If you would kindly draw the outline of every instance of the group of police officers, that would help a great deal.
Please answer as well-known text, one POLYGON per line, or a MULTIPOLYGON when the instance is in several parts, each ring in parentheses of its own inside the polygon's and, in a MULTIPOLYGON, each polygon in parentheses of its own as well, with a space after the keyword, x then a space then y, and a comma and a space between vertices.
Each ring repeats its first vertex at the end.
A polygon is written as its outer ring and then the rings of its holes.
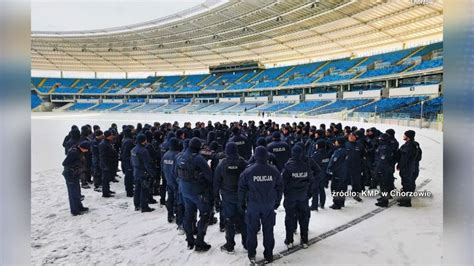
MULTIPOLYGON (((275 211, 280 205, 282 197, 285 211, 286 244, 289 249, 294 246, 294 235, 299 224, 302 248, 308 247, 308 227, 311 209, 325 208, 326 196, 325 188, 329 187, 333 195, 333 204, 329 207, 336 210, 344 206, 349 184, 354 200, 362 201, 360 194, 363 190, 379 188, 381 192, 394 191, 395 169, 399 170, 403 192, 414 192, 422 153, 413 130, 405 131, 403 138, 405 143, 399 147, 394 130, 389 128, 384 134, 373 127, 367 130, 333 123, 327 128, 323 123, 318 128, 308 122, 278 124, 270 120, 260 123, 239 121, 228 124, 224 119, 223 123, 195 123, 194 127, 188 121, 181 127, 178 122, 130 125, 124 125, 119 133, 116 123, 103 132, 98 125, 73 126, 63 142, 66 154, 63 164, 72 216, 81 215, 89 210, 82 205, 81 187, 87 190, 91 185, 106 198, 114 197, 115 192, 110 190, 110 182, 118 182, 119 161, 123 172, 126 196, 133 197, 135 211, 148 212, 154 211, 148 204, 158 203, 152 196, 160 195, 160 203, 167 207, 167 219, 169 223, 176 223, 180 234, 185 234, 188 248, 203 252, 209 250, 211 246, 204 239, 208 225, 218 223, 214 213, 219 212, 219 225, 227 240, 220 250, 230 253, 234 253, 235 234, 240 232, 243 247, 247 250, 250 261, 255 262, 257 242, 257 233, 261 230, 263 234, 264 257, 267 262, 273 261, 275 211)), ((382 193, 375 204, 381 207, 388 207, 390 193, 382 193)), ((399 197, 398 206, 411 207, 411 197, 399 197)))

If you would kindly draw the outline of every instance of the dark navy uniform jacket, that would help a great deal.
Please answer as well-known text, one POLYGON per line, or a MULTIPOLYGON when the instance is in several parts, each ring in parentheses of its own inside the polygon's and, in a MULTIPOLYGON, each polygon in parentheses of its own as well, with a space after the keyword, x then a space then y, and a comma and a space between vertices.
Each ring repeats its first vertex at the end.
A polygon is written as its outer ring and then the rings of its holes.
POLYGON ((100 140, 96 139, 95 139, 91 141, 90 150, 91 148, 92 160, 92 167, 95 169, 100 169, 100 161, 99 148, 100 140))
POLYGON ((295 138, 292 134, 288 134, 286 135, 282 134, 282 137, 283 141, 284 141, 291 147, 297 142, 295 138))
POLYGON ((283 185, 281 175, 277 168, 264 162, 260 162, 258 161, 244 170, 239 181, 239 201, 243 206, 246 198, 248 208, 257 208, 261 207, 268 208, 272 208, 280 203, 282 197, 283 185))
POLYGON ((176 151, 168 150, 163 156, 161 162, 161 168, 168 184, 176 188, 178 184, 177 181, 175 170, 177 155, 180 151, 176 151))
POLYGON ((120 152, 121 152, 120 157, 121 159, 122 171, 131 170, 132 170, 131 159, 131 150, 133 149, 134 145, 134 141, 130 138, 124 138, 122 142, 122 144, 120 152))
POLYGON ((138 144, 131 151, 131 161, 133 168, 133 174, 135 180, 146 180, 150 178, 156 174, 152 159, 148 151, 144 145, 138 144))
POLYGON ((234 156, 228 156, 221 160, 217 166, 214 175, 213 190, 214 188, 214 197, 217 198, 219 197, 219 192, 221 192, 223 200, 230 200, 236 202, 238 201, 238 189, 239 179, 242 172, 246 169, 247 165, 246 161, 242 157, 234 156))
POLYGON ((360 142, 352 142, 348 141, 345 143, 345 147, 347 156, 347 163, 348 171, 361 171, 363 159, 364 155, 365 157, 365 152, 364 148, 360 142))
POLYGON ((235 135, 228 140, 228 142, 234 142, 237 146, 238 151, 239 155, 245 159, 245 160, 249 160, 252 154, 252 150, 251 145, 248 139, 244 136, 240 134, 236 135, 235 135))
POLYGON ((103 139, 99 145, 99 147, 100 167, 102 171, 114 171, 117 160, 117 154, 110 141, 106 139, 103 139))
POLYGON ((384 173, 391 172, 394 158, 394 154, 393 149, 390 144, 391 143, 384 142, 380 142, 376 150, 375 151, 375 172, 378 173, 384 173))
POLYGON ((327 171, 328 174, 333 176, 334 179, 336 179, 340 180, 345 179, 347 167, 346 166, 347 161, 346 160, 346 150, 342 147, 338 147, 334 152, 332 155, 330 160, 328 164, 327 171))
MULTIPOLYGON (((268 164, 273 165, 276 167, 277 164, 276 157, 273 153, 268 153, 268 157, 267 162, 268 164)), ((249 166, 250 165, 255 164, 256 160, 255 162, 255 159, 253 155, 252 156, 247 162, 249 166)))
POLYGON ((272 141, 267 147, 267 149, 269 153, 273 153, 275 156, 277 169, 281 171, 282 170, 285 163, 287 162, 291 155, 291 148, 286 142, 282 141, 272 141))
POLYGON ((331 157, 328 150, 323 148, 319 149, 317 149, 312 155, 311 157, 320 168, 321 170, 318 176, 315 176, 315 180, 317 180, 321 181, 326 180, 327 167, 329 163, 331 157))
MULTIPOLYGON (((209 190, 212 186, 213 180, 212 176, 212 172, 209 166, 204 158, 200 154, 196 153, 192 153, 189 147, 185 152, 181 153, 177 158, 175 170, 179 179, 184 183, 190 184, 192 187, 192 192, 198 194, 202 193, 209 190)), ((190 192, 182 190, 183 193, 190 192)))
POLYGON ((77 180, 78 181, 83 170, 83 168, 85 164, 85 158, 84 156, 76 145, 69 149, 65 159, 62 164, 64 167, 63 175, 64 174, 66 178, 76 178, 77 180))
POLYGON ((283 182, 284 186, 284 190, 285 200, 307 200, 310 194, 313 182, 313 171, 310 167, 309 163, 306 162, 302 159, 292 157, 288 161, 284 166, 282 173, 283 182))
POLYGON ((398 166, 400 170, 400 175, 403 176, 407 176, 411 175, 415 172, 418 154, 418 150, 416 146, 415 142, 410 140, 411 141, 408 141, 400 147, 399 151, 399 155, 398 166))

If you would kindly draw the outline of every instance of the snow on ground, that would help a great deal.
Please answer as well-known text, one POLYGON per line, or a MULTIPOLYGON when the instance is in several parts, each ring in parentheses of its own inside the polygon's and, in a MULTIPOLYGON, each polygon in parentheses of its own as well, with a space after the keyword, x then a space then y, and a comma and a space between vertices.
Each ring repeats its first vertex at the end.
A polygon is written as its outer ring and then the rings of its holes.
MULTIPOLYGON (((246 116, 161 114, 85 113, 32 113, 32 134, 31 221, 32 253, 31 262, 36 265, 48 263, 61 264, 183 264, 232 264, 243 265, 248 264, 247 254, 239 243, 236 247, 235 255, 223 254, 218 248, 225 242, 224 233, 219 232, 218 225, 211 225, 205 239, 213 246, 209 252, 202 254, 187 250, 184 236, 178 235, 174 224, 169 224, 166 219, 166 208, 155 205, 150 205, 158 209, 154 212, 142 214, 134 211, 132 199, 125 196, 123 179, 118 183, 112 183, 111 189, 117 192, 116 198, 102 198, 101 194, 90 189, 81 191, 85 196, 84 205, 90 208, 89 214, 74 217, 70 215, 65 184, 61 164, 64 158, 63 139, 73 124, 80 126, 87 123, 108 128, 113 121, 121 128, 121 124, 185 121, 248 120, 258 121, 262 118, 246 116)), ((427 179, 432 179, 423 189, 433 192, 433 197, 413 199, 413 208, 392 207, 362 222, 312 245, 308 249, 298 251, 277 261, 282 264, 410 264, 441 263, 442 205, 442 146, 443 132, 425 129, 416 129, 416 138, 424 151, 417 185, 427 179)), ((365 198, 360 204, 349 198, 341 212, 327 208, 311 214, 309 238, 317 236, 376 209, 375 198, 365 198)), ((275 253, 284 250, 284 210, 281 206, 277 211, 277 220, 275 228, 275 253)), ((273 117, 278 123, 308 120, 317 125, 333 121, 326 120, 273 117)), ((402 143, 402 134, 408 128, 377 124, 378 129, 395 128, 398 140, 402 143)), ((262 237, 260 233, 256 259, 263 257, 262 237)), ((355 122, 342 123, 368 128, 374 125, 355 122)), ((400 188, 400 177, 395 184, 400 188)), ((327 207, 331 202, 330 195, 327 200, 327 207)), ((235 242, 241 243, 238 234, 235 242)), ((299 234, 294 243, 299 244, 299 234)))

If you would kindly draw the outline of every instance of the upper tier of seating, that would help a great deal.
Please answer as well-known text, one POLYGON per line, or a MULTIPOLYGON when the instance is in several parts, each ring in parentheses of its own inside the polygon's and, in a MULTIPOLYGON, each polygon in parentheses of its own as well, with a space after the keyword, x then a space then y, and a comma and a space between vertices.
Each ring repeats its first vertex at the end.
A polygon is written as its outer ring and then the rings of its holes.
POLYGON ((154 92, 163 93, 185 92, 192 93, 203 91, 229 91, 250 89, 255 90, 285 86, 300 86, 356 79, 370 78, 416 70, 434 68, 442 66, 442 58, 435 58, 430 61, 430 57, 424 56, 436 50, 442 49, 442 42, 422 47, 413 48, 366 57, 354 58, 347 58, 299 65, 269 68, 263 70, 245 71, 236 71, 225 73, 191 75, 183 76, 179 75, 158 77, 149 77, 145 79, 107 79, 41 78, 32 78, 31 83, 37 88, 40 93, 78 93, 83 89, 82 93, 102 93, 106 91, 110 93, 139 93, 146 94, 154 92), (425 60, 413 67, 413 61, 404 61, 408 58, 418 57, 415 62, 419 62, 419 56, 423 56, 425 60), (158 87, 155 92, 151 89, 138 90, 137 87, 152 88, 152 83, 158 87), (53 90, 52 86, 59 86, 53 90))

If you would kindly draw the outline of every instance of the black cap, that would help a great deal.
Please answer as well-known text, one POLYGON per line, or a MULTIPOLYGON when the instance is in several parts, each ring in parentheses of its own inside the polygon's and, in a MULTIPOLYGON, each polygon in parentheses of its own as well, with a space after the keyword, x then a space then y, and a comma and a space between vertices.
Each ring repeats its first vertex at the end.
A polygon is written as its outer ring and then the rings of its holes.
POLYGON ((106 130, 105 132, 104 130, 104 137, 106 138, 112 135, 112 132, 110 130, 106 130))
POLYGON ((146 141, 146 136, 143 134, 138 134, 136 138, 137 143, 141 144, 146 141))
POLYGON ((395 130, 393 129, 387 129, 386 132, 387 134, 393 137, 395 136, 395 130))
POLYGON ((280 140, 281 137, 280 132, 276 131, 272 133, 272 138, 276 140, 280 140))
POLYGON ((94 134, 96 137, 104 135, 103 134, 103 132, 99 129, 100 130, 96 130, 94 134))
POLYGON ((193 137, 190 142, 189 145, 189 147, 192 151, 197 152, 200 150, 201 146, 201 142, 199 138, 195 137, 193 137))
POLYGON ((404 135, 408 137, 409 138, 411 139, 409 140, 414 140, 415 136, 415 131, 411 130, 409 130, 405 132, 404 135))
POLYGON ((90 142, 88 141, 83 141, 79 144, 80 148, 89 150, 90 146, 90 142))
POLYGON ((346 141, 344 137, 337 137, 336 140, 339 144, 340 146, 344 145, 346 141))

